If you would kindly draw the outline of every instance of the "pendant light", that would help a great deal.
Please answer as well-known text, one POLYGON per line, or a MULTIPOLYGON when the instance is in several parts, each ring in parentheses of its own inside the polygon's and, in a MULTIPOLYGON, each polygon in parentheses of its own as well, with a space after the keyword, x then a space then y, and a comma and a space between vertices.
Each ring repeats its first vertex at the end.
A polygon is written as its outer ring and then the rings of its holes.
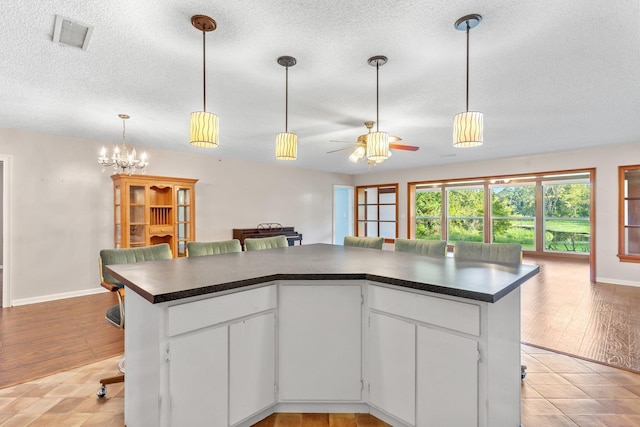
POLYGON ((466 111, 458 114, 454 116, 453 137, 453 143, 454 147, 475 147, 483 144, 483 113, 475 111, 469 111, 469 34, 470 30, 478 25, 482 20, 482 16, 478 14, 471 14, 458 19, 455 23, 455 29, 462 31, 466 31, 467 41, 466 64, 466 111))
POLYGON ((192 25, 197 29, 202 31, 203 37, 203 111, 191 112, 190 129, 190 142, 192 146, 207 148, 216 148, 219 144, 219 120, 217 115, 206 111, 206 48, 205 40, 207 32, 214 31, 217 27, 216 21, 207 16, 201 15, 196 15, 191 18, 192 25))
POLYGON ((374 56, 368 59, 368 64, 376 67, 376 131, 367 134, 366 147, 366 156, 367 160, 379 163, 389 158, 389 135, 385 132, 379 132, 379 68, 383 65, 387 63, 388 59, 384 56, 374 56))
POLYGON ((286 80, 285 101, 285 132, 278 133, 276 136, 276 158, 279 160, 296 160, 297 156, 297 135, 293 133, 288 133, 288 68, 294 66, 297 62, 295 58, 290 56, 282 56, 277 59, 278 64, 285 67, 286 80))

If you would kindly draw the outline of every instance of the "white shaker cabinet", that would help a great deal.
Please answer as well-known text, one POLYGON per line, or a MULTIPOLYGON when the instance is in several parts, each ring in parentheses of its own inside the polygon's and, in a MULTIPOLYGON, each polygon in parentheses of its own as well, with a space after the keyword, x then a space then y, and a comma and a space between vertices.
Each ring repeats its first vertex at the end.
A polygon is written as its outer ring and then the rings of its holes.
POLYGON ((370 360, 369 379, 369 403, 380 410, 401 420, 411 425, 415 425, 415 386, 416 364, 416 328, 414 324, 378 313, 370 313, 369 340, 369 356, 370 360))
POLYGON ((345 284, 313 284, 296 282, 295 284, 284 283, 280 285, 279 304, 279 393, 280 401, 362 401, 362 373, 361 369, 362 351, 362 289, 361 285, 345 284))

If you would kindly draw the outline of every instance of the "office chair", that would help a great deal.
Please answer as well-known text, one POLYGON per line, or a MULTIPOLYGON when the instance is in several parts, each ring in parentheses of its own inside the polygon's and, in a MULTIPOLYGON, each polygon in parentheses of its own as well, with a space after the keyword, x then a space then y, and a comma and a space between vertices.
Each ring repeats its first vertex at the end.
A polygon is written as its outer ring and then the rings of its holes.
POLYGON ((186 242, 187 248, 186 253, 188 257, 192 257, 221 254, 241 252, 242 248, 239 239, 232 239, 232 240, 208 242, 186 242))
POLYGON ((447 243, 445 240, 423 240, 405 239, 397 238, 395 240, 394 249, 398 252, 408 252, 426 255, 430 255, 445 256, 447 243))
POLYGON ((285 235, 278 236, 269 237, 261 238, 246 238, 244 241, 245 249, 248 251, 260 250, 276 248, 288 247, 288 242, 285 235))
MULTIPOLYGON (((104 249, 100 251, 99 260, 99 269, 101 286, 112 292, 115 292, 118 298, 118 304, 108 308, 105 315, 105 319, 110 323, 119 328, 124 329, 125 324, 124 297, 124 285, 115 278, 108 274, 104 269, 104 265, 124 264, 128 263, 166 259, 172 259, 172 253, 168 243, 161 244, 147 247, 120 249, 104 249)), ((123 356, 118 365, 118 368, 121 374, 111 377, 100 379, 101 386, 96 394, 99 398, 103 398, 107 393, 107 385, 122 382, 124 381, 125 368, 124 367, 125 360, 123 356)))
POLYGON ((369 248, 376 249, 382 249, 384 242, 384 237, 363 237, 349 236, 345 236, 343 244, 344 246, 357 247, 369 248))

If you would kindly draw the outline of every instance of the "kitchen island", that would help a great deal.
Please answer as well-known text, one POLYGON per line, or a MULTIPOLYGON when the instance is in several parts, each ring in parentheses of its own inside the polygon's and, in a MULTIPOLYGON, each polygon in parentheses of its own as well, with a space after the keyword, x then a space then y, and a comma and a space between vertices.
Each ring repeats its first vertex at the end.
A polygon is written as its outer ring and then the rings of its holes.
POLYGON ((125 422, 128 427, 151 426, 249 426, 273 412, 369 412, 395 426, 448 426, 515 427, 520 425, 520 285, 540 271, 536 265, 508 266, 342 246, 315 244, 260 251, 110 266, 106 267, 127 286, 125 349, 127 368, 125 387, 125 422))

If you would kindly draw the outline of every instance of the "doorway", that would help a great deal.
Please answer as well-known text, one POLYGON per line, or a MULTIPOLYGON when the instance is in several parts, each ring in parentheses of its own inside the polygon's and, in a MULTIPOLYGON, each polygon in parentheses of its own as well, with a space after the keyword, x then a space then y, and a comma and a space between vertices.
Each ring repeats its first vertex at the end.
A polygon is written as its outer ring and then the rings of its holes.
POLYGON ((344 237, 347 236, 353 235, 354 195, 354 186, 334 185, 333 210, 333 244, 342 245, 344 241, 344 237))

